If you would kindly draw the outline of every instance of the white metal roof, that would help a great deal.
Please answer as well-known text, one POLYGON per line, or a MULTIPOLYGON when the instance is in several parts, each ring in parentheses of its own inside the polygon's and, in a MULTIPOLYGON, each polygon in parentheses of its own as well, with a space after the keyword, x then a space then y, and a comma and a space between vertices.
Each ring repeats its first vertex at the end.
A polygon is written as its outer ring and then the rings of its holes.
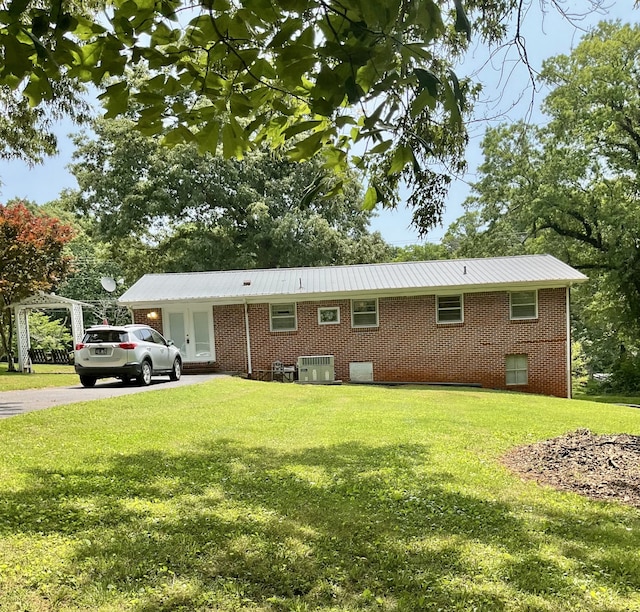
POLYGON ((515 287, 560 287, 587 280, 586 276, 551 255, 528 255, 525 256, 427 261, 341 266, 262 269, 145 275, 121 296, 119 303, 130 306, 150 305, 165 302, 181 302, 202 301, 224 303, 234 303, 266 301, 327 299, 359 294, 382 295, 411 295, 452 290, 465 291, 479 291, 515 287))

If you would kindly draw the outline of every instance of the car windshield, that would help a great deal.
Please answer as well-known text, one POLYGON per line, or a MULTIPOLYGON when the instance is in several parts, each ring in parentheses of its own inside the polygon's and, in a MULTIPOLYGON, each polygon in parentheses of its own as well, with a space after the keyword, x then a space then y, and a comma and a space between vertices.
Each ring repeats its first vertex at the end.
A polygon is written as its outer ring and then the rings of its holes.
POLYGON ((85 335, 83 341, 85 344, 98 343, 118 343, 127 341, 127 332, 118 330, 89 330, 85 335))

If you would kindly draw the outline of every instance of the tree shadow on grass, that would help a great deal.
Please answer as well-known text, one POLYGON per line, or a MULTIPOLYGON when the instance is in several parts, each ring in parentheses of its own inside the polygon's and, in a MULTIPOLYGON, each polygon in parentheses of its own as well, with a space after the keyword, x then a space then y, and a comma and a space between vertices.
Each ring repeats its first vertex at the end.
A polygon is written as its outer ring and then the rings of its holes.
MULTIPOLYGON (((97 459, 85 469, 60 473, 34 472, 32 486, 0 500, 0 535, 62 536, 70 545, 65 562, 38 587, 49 595, 56 590, 67 605, 89 608, 104 603, 141 610, 252 609, 384 609, 411 610, 436 608, 501 610, 508 608, 514 596, 547 596, 549 603, 575 593, 575 578, 539 552, 546 533, 533 531, 510 505, 458 493, 451 474, 428 471, 429 453, 425 445, 366 446, 354 443, 285 452, 264 448, 249 448, 225 440, 197 450, 178 453, 150 452, 97 459), (481 547, 487 547, 506 558, 498 567, 485 567, 481 547)), ((562 534, 568 559, 582 563, 584 577, 612 587, 636 584, 629 574, 637 563, 639 521, 633 534, 598 520, 597 505, 589 517, 581 514, 582 528, 572 513, 556 513, 550 523, 552 531, 571 524, 562 534), (601 570, 604 556, 589 558, 590 543, 605 536, 629 555, 613 555, 605 574, 601 570)))

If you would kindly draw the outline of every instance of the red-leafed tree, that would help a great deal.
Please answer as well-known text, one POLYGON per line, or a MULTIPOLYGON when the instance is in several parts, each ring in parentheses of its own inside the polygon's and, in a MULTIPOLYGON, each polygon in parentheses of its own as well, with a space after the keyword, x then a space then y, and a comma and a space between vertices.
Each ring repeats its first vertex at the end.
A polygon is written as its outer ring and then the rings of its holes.
POLYGON ((71 257, 65 253, 65 245, 73 238, 73 229, 56 218, 32 212, 22 201, 8 206, 0 205, 0 337, 3 352, 7 355, 9 371, 13 371, 13 313, 8 305, 26 298, 39 291, 49 291, 59 283, 70 271, 71 257))

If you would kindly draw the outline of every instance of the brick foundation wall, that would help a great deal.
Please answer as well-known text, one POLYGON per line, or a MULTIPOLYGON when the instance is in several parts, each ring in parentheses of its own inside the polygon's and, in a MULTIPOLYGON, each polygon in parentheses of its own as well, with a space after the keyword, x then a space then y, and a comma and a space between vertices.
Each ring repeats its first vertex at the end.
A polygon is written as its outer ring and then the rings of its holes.
MULTIPOLYGON (((293 365, 301 355, 334 355, 337 380, 349 381, 349 362, 372 362, 374 380, 393 382, 470 383, 496 389, 506 389, 566 397, 568 386, 566 360, 566 319, 565 288, 538 290, 538 319, 511 321, 509 317, 509 292, 468 293, 464 295, 464 323, 437 324, 435 296, 379 298, 378 302, 379 326, 370 328, 351 328, 351 300, 332 300, 297 303, 297 330, 289 332, 270 332, 269 304, 248 304, 253 370, 270 369, 272 362, 277 360, 293 365), (522 355, 528 357, 528 384, 506 386, 506 355, 522 355), (340 324, 324 325, 318 324, 318 307, 340 307, 340 324)), ((244 306, 214 306, 214 329, 216 348, 216 370, 247 372, 244 306)), ((136 311, 143 319, 148 311, 136 311)))

